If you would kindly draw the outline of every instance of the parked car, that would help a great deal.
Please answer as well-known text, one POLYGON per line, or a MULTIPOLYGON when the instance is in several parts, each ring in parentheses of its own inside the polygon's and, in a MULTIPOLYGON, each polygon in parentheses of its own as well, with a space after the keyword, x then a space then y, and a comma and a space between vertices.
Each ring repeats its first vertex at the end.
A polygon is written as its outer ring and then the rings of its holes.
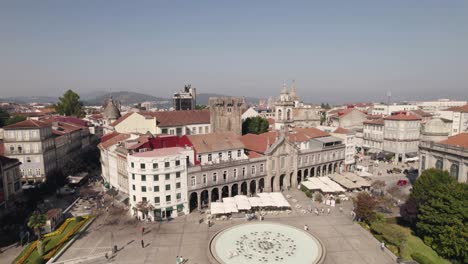
POLYGON ((398 186, 403 187, 401 186, 406 186, 408 183, 408 181, 404 179, 400 179, 397 183, 398 186))

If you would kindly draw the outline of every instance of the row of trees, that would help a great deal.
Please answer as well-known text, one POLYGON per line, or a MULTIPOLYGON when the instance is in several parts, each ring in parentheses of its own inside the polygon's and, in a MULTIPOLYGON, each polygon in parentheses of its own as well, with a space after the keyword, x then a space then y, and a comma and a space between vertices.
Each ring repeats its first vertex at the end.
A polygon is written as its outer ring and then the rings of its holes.
POLYGON ((405 204, 401 207, 400 212, 403 219, 410 224, 415 232, 424 242, 435 250, 440 255, 446 258, 454 260, 460 263, 468 263, 468 190, 468 184, 459 183, 445 171, 434 169, 430 169, 423 172, 421 176, 416 180, 409 198, 405 204))

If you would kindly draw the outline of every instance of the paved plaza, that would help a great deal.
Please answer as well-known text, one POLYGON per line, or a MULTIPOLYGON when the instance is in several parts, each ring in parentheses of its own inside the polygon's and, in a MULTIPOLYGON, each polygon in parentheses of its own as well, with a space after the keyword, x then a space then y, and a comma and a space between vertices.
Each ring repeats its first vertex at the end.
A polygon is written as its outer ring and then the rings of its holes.
MULTIPOLYGON (((215 221, 210 228, 199 220, 205 217, 198 213, 193 213, 187 216, 177 218, 169 222, 155 223, 141 223, 122 215, 109 213, 101 215, 73 244, 57 261, 61 263, 137 263, 141 264, 146 263, 175 263, 176 256, 182 256, 186 259, 188 264, 208 264, 208 249, 211 238, 219 231, 232 226, 246 223, 245 219, 234 219, 222 221, 215 221), (111 255, 111 246, 114 242, 117 247, 118 251, 115 255, 111 255), (145 232, 142 236, 142 226, 146 227, 145 232), (140 245, 143 238, 144 248, 140 245), (109 259, 104 258, 107 252, 109 259)), ((311 233, 321 240, 326 250, 325 263, 330 264, 395 263, 391 255, 387 252, 381 250, 379 242, 369 233, 352 221, 349 213, 352 205, 349 200, 343 204, 343 212, 338 211, 338 207, 332 209, 330 215, 301 214, 302 209, 298 209, 294 206, 299 203, 303 208, 320 206, 306 197, 303 193, 293 189, 289 194, 293 197, 289 199, 294 211, 290 214, 266 215, 265 221, 276 222, 301 228, 307 224, 311 233), (293 198, 298 202, 293 202, 293 198)))

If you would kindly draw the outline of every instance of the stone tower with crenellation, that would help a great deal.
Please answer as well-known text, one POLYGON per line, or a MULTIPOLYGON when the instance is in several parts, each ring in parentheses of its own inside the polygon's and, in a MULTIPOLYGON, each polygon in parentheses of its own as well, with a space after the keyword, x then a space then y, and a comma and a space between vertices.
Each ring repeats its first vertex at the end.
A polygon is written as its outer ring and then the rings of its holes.
POLYGON ((226 132, 230 131, 240 135, 242 134, 242 124, 241 117, 246 108, 246 104, 244 98, 234 97, 209 97, 210 116, 211 130, 213 133, 222 132, 226 132))

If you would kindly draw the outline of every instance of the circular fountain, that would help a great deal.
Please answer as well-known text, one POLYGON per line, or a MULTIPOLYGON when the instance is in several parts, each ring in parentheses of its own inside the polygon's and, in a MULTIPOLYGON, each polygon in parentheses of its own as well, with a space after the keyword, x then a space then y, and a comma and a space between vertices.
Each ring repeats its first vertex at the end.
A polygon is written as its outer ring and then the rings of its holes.
POLYGON ((263 222, 238 225, 225 229, 216 234, 211 241, 209 252, 214 263, 225 264, 257 264, 261 263, 268 264, 276 263, 281 264, 317 264, 323 262, 325 255, 325 250, 320 240, 312 235, 297 228, 283 224, 263 222))

